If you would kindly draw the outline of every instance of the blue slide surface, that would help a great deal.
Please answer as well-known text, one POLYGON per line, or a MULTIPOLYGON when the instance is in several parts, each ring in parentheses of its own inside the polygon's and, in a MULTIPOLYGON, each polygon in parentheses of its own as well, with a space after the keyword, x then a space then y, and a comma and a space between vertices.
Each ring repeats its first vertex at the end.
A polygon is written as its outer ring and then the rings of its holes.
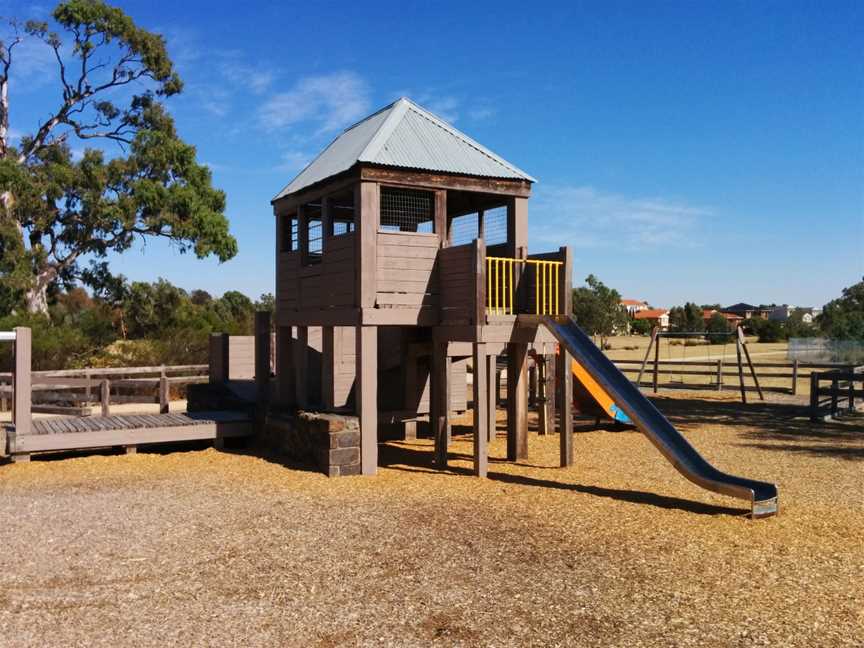
POLYGON ((719 470, 706 461, 676 428, 606 356, 578 326, 571 317, 548 317, 543 318, 544 324, 556 338, 618 405, 642 433, 646 435, 670 463, 687 479, 703 488, 722 494, 750 501, 752 517, 765 517, 776 514, 778 509, 778 493, 775 484, 729 475, 719 470))

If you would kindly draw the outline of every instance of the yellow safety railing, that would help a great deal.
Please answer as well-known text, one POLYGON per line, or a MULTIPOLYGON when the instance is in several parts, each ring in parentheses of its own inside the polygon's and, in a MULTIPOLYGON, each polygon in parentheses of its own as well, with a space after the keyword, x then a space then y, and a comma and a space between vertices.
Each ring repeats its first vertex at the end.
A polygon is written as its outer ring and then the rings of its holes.
POLYGON ((516 264, 522 264, 533 269, 535 281, 535 302, 534 315, 560 315, 559 302, 559 274, 564 262, 486 256, 487 294, 486 304, 488 314, 503 315, 516 314, 516 307, 514 298, 515 288, 516 264))

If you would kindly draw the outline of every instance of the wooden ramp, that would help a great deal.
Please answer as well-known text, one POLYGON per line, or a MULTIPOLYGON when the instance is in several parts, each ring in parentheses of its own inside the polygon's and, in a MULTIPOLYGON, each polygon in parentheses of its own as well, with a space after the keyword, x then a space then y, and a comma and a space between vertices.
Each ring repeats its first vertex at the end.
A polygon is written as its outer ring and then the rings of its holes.
POLYGON ((139 445, 194 440, 213 440, 219 443, 223 438, 249 436, 254 432, 253 421, 246 412, 230 411, 213 411, 182 414, 134 415, 76 418, 55 418, 34 420, 29 434, 17 435, 14 426, 6 426, 7 452, 15 460, 26 460, 30 453, 123 446, 131 450, 139 445))

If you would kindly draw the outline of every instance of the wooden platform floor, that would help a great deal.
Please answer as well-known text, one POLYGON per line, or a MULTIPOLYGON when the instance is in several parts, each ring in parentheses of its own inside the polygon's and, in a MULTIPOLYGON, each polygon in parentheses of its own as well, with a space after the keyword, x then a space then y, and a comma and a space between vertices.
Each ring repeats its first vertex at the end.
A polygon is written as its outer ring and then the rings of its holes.
POLYGON ((125 447, 129 452, 140 445, 198 440, 214 440, 218 445, 224 438, 248 436, 254 433, 254 423, 249 414, 243 411, 210 411, 181 414, 133 415, 76 418, 68 417, 33 420, 30 434, 17 435, 14 426, 5 426, 0 433, 0 456, 9 455, 16 461, 26 460, 31 453, 77 450, 110 447, 125 447))
POLYGON ((33 434, 81 433, 100 431, 189 426, 236 422, 249 422, 249 417, 245 412, 219 411, 186 414, 130 415, 117 416, 65 417, 33 420, 33 434))

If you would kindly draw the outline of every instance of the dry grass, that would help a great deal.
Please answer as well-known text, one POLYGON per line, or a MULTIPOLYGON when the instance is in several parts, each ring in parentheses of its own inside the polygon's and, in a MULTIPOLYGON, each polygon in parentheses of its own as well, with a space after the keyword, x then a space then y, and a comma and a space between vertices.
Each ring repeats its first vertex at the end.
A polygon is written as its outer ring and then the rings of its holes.
POLYGON ((573 469, 556 469, 558 437, 530 437, 531 460, 517 466, 502 462, 504 437, 493 443, 490 480, 467 477, 469 442, 460 438, 455 441, 453 470, 445 475, 429 468, 430 445, 426 440, 384 446, 378 477, 333 479, 252 456, 207 450, 132 456, 98 456, 0 467, 0 557, 0 635, 3 645, 415 645, 810 646, 859 645, 864 631, 864 505, 864 423, 811 427, 793 405, 783 402, 741 407, 732 396, 705 397, 697 399, 663 398, 659 402, 708 458, 730 471, 780 484, 781 516, 753 523, 738 502, 701 491, 678 476, 638 433, 597 431, 576 436, 577 460, 573 469))

